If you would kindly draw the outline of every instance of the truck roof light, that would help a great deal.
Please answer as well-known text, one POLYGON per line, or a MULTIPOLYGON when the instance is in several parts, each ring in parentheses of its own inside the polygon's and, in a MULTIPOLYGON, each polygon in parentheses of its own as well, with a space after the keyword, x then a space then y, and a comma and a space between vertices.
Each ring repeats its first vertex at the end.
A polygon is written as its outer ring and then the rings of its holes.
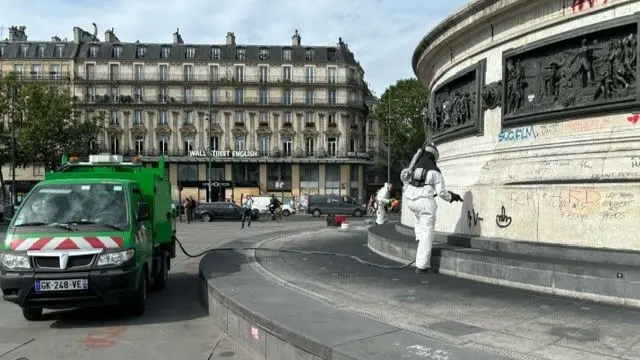
POLYGON ((71 156, 68 161, 69 164, 78 164, 79 162, 79 158, 76 156, 71 156))
POLYGON ((140 156, 135 156, 133 157, 132 158, 132 163, 138 165, 142 164, 142 161, 140 156))
POLYGON ((89 163, 93 164, 120 164, 124 161, 122 155, 101 154, 99 155, 90 155, 89 163))

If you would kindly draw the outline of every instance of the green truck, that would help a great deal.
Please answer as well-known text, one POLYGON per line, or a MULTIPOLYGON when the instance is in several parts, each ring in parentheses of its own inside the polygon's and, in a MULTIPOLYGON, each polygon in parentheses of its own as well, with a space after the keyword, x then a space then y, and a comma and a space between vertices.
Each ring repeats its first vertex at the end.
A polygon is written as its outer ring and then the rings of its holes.
POLYGON ((176 212, 172 209, 171 186, 165 175, 164 158, 160 157, 157 167, 145 167, 137 157, 125 163, 120 155, 90 155, 88 162, 80 162, 77 157, 64 157, 60 168, 47 174, 27 195, 16 210, 12 205, 4 207, 5 222, 10 222, 0 249, 0 287, 4 300, 17 304, 22 308, 24 318, 31 321, 41 319, 44 309, 59 309, 119 305, 129 314, 136 316, 145 313, 147 290, 153 287, 160 290, 166 287, 172 259, 176 257, 176 212))

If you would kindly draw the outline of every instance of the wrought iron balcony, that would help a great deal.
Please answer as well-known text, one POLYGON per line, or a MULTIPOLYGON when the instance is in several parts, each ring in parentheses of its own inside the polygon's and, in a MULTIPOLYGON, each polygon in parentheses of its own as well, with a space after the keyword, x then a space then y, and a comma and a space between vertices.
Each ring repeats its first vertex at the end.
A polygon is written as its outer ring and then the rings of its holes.
POLYGON ((155 73, 151 74, 98 72, 93 72, 89 73, 76 73, 74 77, 74 82, 90 82, 94 81, 107 82, 149 82, 160 83, 164 82, 169 83, 209 83, 221 86, 225 84, 231 84, 235 85, 240 84, 266 85, 270 84, 285 87, 289 84, 314 84, 326 86, 339 85, 350 85, 355 86, 360 85, 365 86, 359 79, 348 76, 306 76, 256 75, 226 76, 206 74, 177 74, 173 73, 167 74, 155 73))

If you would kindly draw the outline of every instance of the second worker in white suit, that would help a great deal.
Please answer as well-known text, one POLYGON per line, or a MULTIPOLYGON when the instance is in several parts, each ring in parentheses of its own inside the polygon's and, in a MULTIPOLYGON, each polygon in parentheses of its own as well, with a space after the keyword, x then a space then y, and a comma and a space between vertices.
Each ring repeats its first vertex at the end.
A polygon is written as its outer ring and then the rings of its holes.
POLYGON ((439 152, 434 144, 428 144, 417 151, 408 168, 401 171, 401 179, 404 185, 403 194, 403 199, 406 203, 407 207, 415 216, 414 228, 417 242, 419 242, 416 255, 416 272, 425 272, 431 269, 430 263, 435 227, 437 205, 435 197, 439 196, 444 200, 450 202, 463 200, 458 194, 446 190, 444 179, 436 163, 439 157, 439 152))
POLYGON ((386 182, 381 189, 380 189, 376 195, 377 209, 376 215, 377 213, 376 223, 380 225, 385 223, 387 219, 387 210, 386 206, 391 202, 390 197, 391 196, 392 184, 386 182))

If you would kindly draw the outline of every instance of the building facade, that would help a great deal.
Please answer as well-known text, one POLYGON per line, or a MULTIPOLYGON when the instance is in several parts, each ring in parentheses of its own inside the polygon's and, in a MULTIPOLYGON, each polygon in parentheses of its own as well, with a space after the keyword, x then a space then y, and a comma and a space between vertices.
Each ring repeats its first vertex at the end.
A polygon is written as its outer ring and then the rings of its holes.
MULTIPOLYGON (((177 30, 171 43, 159 44, 120 41, 112 28, 106 31, 103 39, 76 27, 73 41, 59 43, 66 46, 64 52, 66 80, 87 118, 102 114, 107 126, 95 143, 100 151, 129 156, 139 155, 145 163, 154 164, 160 155, 167 159, 167 171, 174 187, 174 198, 192 196, 202 200, 239 199, 241 194, 277 193, 287 198, 309 193, 335 193, 363 199, 364 170, 372 161, 367 139, 367 108, 364 98, 369 92, 363 78, 364 72, 348 47, 341 39, 335 47, 302 45, 301 36, 296 30, 287 46, 237 45, 234 33, 228 33, 224 44, 187 44, 177 30)), ((6 50, 0 58, 3 71, 30 68, 44 62, 37 58, 39 42, 27 41, 26 36, 0 43, 6 50), (28 50, 24 57, 22 51, 26 46, 28 50)), ((58 49, 56 42, 46 45, 58 49)))
MULTIPOLYGON (((478 236, 588 247, 640 250, 640 226, 636 218, 640 210, 640 125, 638 111, 640 106, 637 41, 640 5, 639 1, 589 1, 513 0, 502 1, 478 0, 450 16, 425 36, 413 54, 413 69, 418 78, 431 92, 429 118, 434 141, 439 145, 440 165, 448 188, 463 195, 464 203, 439 205, 437 231, 478 236)), ((411 226, 414 220, 409 211, 403 211, 402 223, 411 226)))

